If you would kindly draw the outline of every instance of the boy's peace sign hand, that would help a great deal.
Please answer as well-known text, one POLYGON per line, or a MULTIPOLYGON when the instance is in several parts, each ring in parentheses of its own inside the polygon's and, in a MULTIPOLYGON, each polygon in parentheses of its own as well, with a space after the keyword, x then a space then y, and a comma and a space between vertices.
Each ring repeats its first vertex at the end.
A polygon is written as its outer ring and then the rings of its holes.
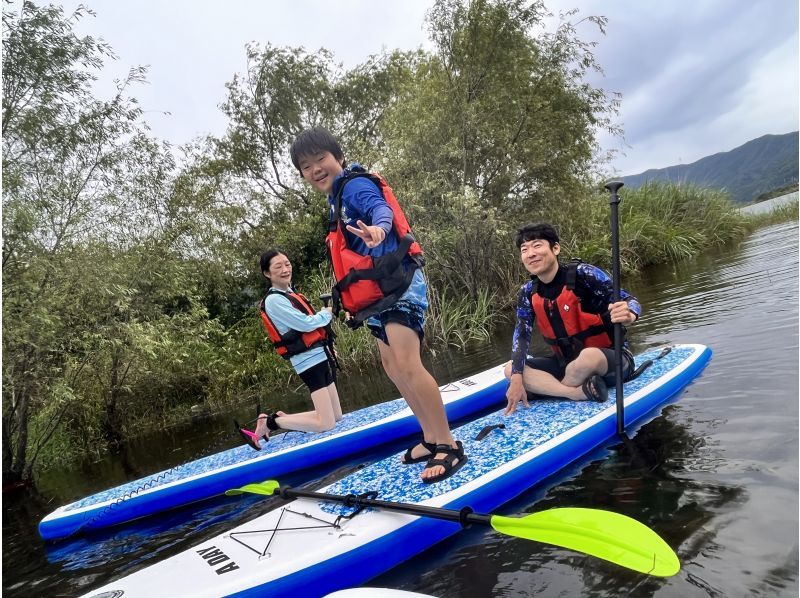
POLYGON ((382 243, 386 236, 386 232, 381 228, 377 226, 367 225, 361 220, 357 220, 357 228, 350 225, 345 226, 348 231, 362 239, 368 248, 373 248, 382 243))

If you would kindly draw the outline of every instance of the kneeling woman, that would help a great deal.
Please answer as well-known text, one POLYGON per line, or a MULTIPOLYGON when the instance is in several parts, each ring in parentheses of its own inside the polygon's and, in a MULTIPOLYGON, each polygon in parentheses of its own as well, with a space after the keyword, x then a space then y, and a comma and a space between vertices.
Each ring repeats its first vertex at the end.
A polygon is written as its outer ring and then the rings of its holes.
POLYGON ((242 430, 242 434, 250 446, 260 451, 260 438, 268 439, 270 433, 279 429, 313 432, 329 431, 343 417, 328 354, 325 345, 329 332, 325 330, 332 320, 332 310, 329 306, 315 313, 307 298, 291 289, 292 265, 286 254, 274 248, 263 253, 260 261, 262 273, 270 283, 271 287, 261 305, 261 315, 268 332, 278 353, 288 360, 310 391, 315 410, 301 413, 289 414, 279 411, 273 414, 259 414, 255 431, 242 430))

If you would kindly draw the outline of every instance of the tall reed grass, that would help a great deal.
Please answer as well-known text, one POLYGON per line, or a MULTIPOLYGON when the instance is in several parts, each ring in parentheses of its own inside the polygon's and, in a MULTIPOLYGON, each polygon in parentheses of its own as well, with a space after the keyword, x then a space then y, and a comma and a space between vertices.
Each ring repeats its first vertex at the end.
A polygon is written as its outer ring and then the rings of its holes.
POLYGON ((484 288, 478 288, 474 302, 468 294, 453 296, 445 290, 440 293, 434 288, 429 287, 430 306, 426 328, 426 333, 432 337, 432 343, 439 347, 453 346, 462 349, 470 342, 488 339, 498 320, 502 317, 500 311, 496 308, 495 295, 484 288))
POLYGON ((752 226, 729 199, 727 193, 721 191, 706 189, 691 185, 651 182, 637 189, 627 192, 620 208, 622 254, 629 269, 638 270, 652 264, 689 258, 707 247, 719 246, 742 237, 752 230, 752 226))
POLYGON ((777 206, 768 212, 758 214, 746 215, 747 221, 756 227, 761 227, 784 222, 797 221, 799 217, 798 201, 794 201, 777 206))
MULTIPOLYGON (((429 308, 426 314, 425 335, 427 347, 437 350, 450 346, 462 348, 469 342, 488 339, 498 319, 502 317, 501 312, 495 307, 495 296, 484 288, 476 289, 474 298, 468 293, 457 295, 451 290, 441 290, 428 283, 429 308)), ((365 326, 352 330, 340 320, 335 320, 333 326, 336 337, 337 354, 342 365, 352 370, 363 370, 373 367, 381 361, 374 337, 365 326)), ((305 279, 304 285, 309 291, 308 298, 315 298, 323 292, 328 292, 331 280, 322 268, 305 279)))

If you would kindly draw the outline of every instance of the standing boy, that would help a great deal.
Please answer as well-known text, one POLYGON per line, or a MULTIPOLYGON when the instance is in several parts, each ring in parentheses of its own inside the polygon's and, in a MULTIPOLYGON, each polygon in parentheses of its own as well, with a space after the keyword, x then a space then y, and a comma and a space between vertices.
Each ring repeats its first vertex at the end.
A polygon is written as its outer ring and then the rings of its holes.
POLYGON ((427 462, 420 476, 425 483, 437 482, 452 476, 467 460, 462 443, 452 438, 437 383, 421 362, 421 341, 423 337, 424 314, 428 306, 426 282, 421 269, 421 250, 411 236, 407 222, 391 190, 382 179, 365 171, 357 165, 347 167, 340 144, 327 130, 318 127, 304 131, 296 139, 290 148, 291 160, 305 181, 315 189, 326 194, 330 205, 330 230, 327 242, 337 281, 335 292, 356 324, 365 323, 376 338, 384 370, 401 393, 416 416, 423 431, 423 441, 407 450, 402 460, 404 464, 427 462))
MULTIPOLYGON (((526 225, 518 231, 516 242, 523 264, 533 279, 523 285, 518 296, 517 317, 512 349, 512 361, 506 366, 505 373, 509 381, 506 415, 513 413, 521 401, 528 408, 528 393, 579 400, 605 401, 608 397, 608 385, 614 385, 616 360, 613 348, 613 324, 630 325, 638 319, 641 309, 637 299, 624 290, 620 292, 620 301, 612 303, 613 287, 611 278, 601 269, 581 262, 559 263, 559 238, 552 225, 540 223, 526 225), (531 357, 527 355, 534 323, 552 350, 552 355, 545 357, 531 357)), ((632 373, 634 362, 626 344, 622 351, 624 379, 632 373)))

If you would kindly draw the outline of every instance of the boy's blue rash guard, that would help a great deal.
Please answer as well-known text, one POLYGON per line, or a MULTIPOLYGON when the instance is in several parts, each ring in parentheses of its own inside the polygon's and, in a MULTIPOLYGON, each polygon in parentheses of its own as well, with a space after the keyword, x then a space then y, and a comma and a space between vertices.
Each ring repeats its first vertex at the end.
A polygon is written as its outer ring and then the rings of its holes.
MULTIPOLYGON (((386 232, 386 237, 384 241, 372 249, 368 248, 362 239, 344 229, 348 245, 352 250, 362 255, 369 255, 376 257, 393 252, 398 246, 398 239, 393 227, 393 213, 377 186, 371 181, 365 177, 356 177, 347 182, 341 197, 341 219, 345 226, 350 225, 357 228, 357 221, 361 220, 368 225, 378 226, 386 232)), ((349 169, 345 169, 333 182, 332 195, 328 196, 331 217, 334 209, 334 200, 343 176, 349 173, 349 169)))
MULTIPOLYGON (((270 293, 265 300, 265 310, 279 333, 284 334, 291 330, 302 332, 309 332, 326 325, 332 321, 332 314, 326 310, 322 310, 314 315, 309 315, 301 312, 293 305, 288 298, 281 294, 270 293)), ((290 362, 298 374, 326 360, 327 356, 322 347, 315 347, 291 357, 290 362)))
MULTIPOLYGON (((581 309, 587 312, 600 314, 606 311, 613 298, 613 280, 604 270, 590 264, 580 263, 577 268, 576 284, 574 291, 581 301, 581 309)), ((530 344, 535 317, 531 303, 533 284, 532 279, 522 286, 518 295, 517 306, 517 319, 512 342, 512 374, 522 374, 526 358, 530 344)), ((565 282, 566 265, 560 264, 559 272, 554 280, 548 285, 538 281, 539 294, 546 297, 552 293, 552 299, 559 293, 565 282)), ((620 300, 627 301, 629 309, 639 318, 641 314, 641 306, 635 296, 620 288, 620 300)), ((623 343, 627 346, 627 340, 623 343)))

